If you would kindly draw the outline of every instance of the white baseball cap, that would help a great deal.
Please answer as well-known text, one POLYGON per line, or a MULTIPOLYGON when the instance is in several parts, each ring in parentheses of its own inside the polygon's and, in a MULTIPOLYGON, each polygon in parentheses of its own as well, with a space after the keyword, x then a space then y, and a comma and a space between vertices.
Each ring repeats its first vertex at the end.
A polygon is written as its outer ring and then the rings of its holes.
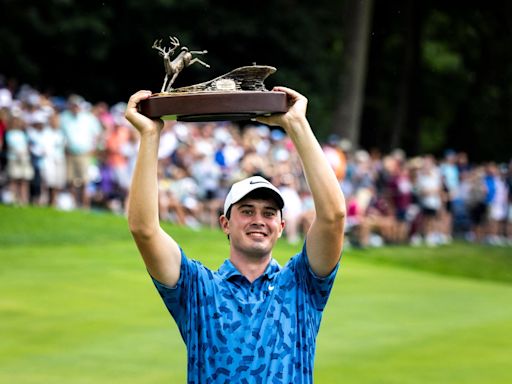
POLYGON ((259 176, 253 176, 248 178, 247 178, 233 184, 225 200, 224 207, 224 215, 226 215, 232 205, 238 202, 251 192, 258 189, 267 189, 273 192, 275 196, 275 200, 278 204, 280 210, 284 207, 284 200, 280 192, 276 187, 263 177, 259 176))

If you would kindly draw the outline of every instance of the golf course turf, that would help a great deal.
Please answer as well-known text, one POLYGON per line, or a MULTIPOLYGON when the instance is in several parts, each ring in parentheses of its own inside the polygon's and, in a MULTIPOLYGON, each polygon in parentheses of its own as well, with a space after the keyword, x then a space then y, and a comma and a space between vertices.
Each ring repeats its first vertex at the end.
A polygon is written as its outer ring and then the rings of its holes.
MULTIPOLYGON (((0 383, 184 383, 186 375, 186 352, 178 330, 161 301, 149 278, 131 237, 124 217, 95 212, 61 212, 46 208, 25 208, 0 206, 0 383)), ((344 252, 340 269, 320 328, 315 361, 315 383, 512 383, 512 249, 456 243, 436 248, 387 247, 364 250, 348 249, 344 252)), ((216 269, 228 254, 228 241, 220 231, 210 230, 195 231, 165 223, 164 228, 175 237, 188 255, 216 269)), ((280 241, 273 256, 282 264, 300 249, 280 241)))

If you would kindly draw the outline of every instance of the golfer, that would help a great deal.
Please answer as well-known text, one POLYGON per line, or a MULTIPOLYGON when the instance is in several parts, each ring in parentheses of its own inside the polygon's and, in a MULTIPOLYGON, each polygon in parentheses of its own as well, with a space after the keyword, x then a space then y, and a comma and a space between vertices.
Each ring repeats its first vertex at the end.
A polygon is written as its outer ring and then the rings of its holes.
POLYGON ((151 91, 139 91, 130 98, 126 111, 126 117, 140 133, 140 146, 129 197, 128 220, 130 229, 150 275, 167 308, 176 322, 187 348, 188 360, 188 383, 312 383, 316 339, 322 315, 334 281, 342 250, 345 215, 345 201, 336 177, 312 131, 306 117, 307 99, 296 91, 283 87, 275 87, 274 91, 286 92, 289 108, 287 112, 257 119, 261 123, 281 126, 290 137, 302 161, 304 172, 314 200, 316 215, 307 235, 302 251, 293 257, 282 268, 272 257, 272 249, 286 227, 281 213, 285 204, 279 190, 264 178, 257 176, 248 178, 234 184, 226 198, 219 224, 229 240, 230 247, 229 256, 217 271, 211 271, 199 262, 188 258, 183 250, 159 225, 158 207, 157 158, 160 134, 163 124, 159 119, 151 120, 138 112, 137 106, 140 101, 149 98, 151 91))

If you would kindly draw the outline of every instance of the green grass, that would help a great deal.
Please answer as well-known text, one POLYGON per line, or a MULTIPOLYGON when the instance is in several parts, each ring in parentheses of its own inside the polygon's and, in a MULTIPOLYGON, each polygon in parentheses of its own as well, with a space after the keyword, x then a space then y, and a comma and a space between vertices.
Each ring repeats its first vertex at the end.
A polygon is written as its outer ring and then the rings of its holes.
MULTIPOLYGON (((186 356, 184 346, 177 330, 151 283, 129 234, 125 218, 101 213, 63 212, 39 208, 15 208, 0 206, 0 383, 185 383, 186 356)), ((512 383, 512 248, 494 248, 456 244, 435 249, 396 247, 346 252, 325 314, 318 339, 314 378, 319 383, 512 383)), ((189 256, 199 259, 212 268, 217 268, 227 254, 228 244, 222 233, 208 230, 197 232, 168 225, 166 229, 179 241, 189 256)), ((281 242, 276 249, 275 256, 282 264, 298 249, 281 242)))

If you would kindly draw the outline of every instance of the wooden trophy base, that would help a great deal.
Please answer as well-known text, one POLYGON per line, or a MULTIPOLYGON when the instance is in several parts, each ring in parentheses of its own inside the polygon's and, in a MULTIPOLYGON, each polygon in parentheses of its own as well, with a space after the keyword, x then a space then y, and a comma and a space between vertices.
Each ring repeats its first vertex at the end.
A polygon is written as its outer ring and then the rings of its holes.
POLYGON ((288 111, 287 98, 285 92, 263 91, 229 91, 225 92, 202 92, 180 93, 166 93, 154 94, 150 98, 140 102, 139 109, 141 113, 151 118, 158 118, 188 122, 227 121, 249 120, 258 116, 284 112, 288 111))

